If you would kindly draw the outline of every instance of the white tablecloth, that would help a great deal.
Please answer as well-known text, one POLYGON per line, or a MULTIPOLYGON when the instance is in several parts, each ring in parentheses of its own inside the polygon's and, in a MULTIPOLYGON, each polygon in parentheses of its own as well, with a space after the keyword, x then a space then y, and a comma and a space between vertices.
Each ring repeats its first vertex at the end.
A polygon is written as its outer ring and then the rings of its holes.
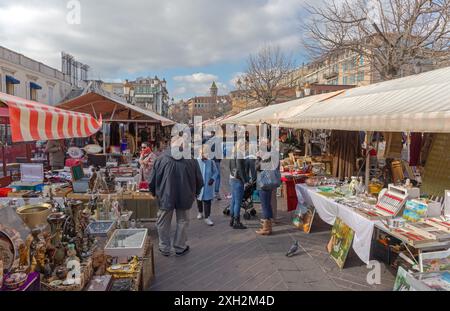
POLYGON ((322 220, 328 224, 333 225, 337 217, 343 220, 354 232, 353 248, 355 252, 363 262, 368 263, 370 259, 370 253, 372 237, 376 221, 370 220, 357 213, 350 207, 337 203, 330 199, 317 193, 317 188, 309 187, 304 184, 296 184, 296 192, 300 203, 301 200, 307 204, 315 207, 317 213, 322 220))

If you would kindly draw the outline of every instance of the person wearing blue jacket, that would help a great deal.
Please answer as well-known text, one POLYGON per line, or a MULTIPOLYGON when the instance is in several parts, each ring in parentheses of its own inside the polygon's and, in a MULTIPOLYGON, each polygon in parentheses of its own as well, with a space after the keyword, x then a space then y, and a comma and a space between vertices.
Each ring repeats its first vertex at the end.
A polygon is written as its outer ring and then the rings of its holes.
POLYGON ((212 201, 214 197, 214 184, 218 177, 219 172, 214 160, 209 160, 204 148, 200 159, 197 159, 203 180, 204 185, 200 193, 197 198, 198 214, 197 219, 204 219, 205 223, 210 226, 213 226, 214 224, 210 217, 212 201))

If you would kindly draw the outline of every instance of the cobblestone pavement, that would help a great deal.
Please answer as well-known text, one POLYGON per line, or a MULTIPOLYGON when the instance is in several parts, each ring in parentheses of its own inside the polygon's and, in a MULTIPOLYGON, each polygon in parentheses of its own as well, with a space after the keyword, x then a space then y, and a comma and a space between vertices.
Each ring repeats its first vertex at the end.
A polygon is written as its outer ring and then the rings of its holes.
MULTIPOLYGON (((188 231, 190 253, 182 257, 165 257, 159 254, 155 242, 155 277, 149 290, 199 291, 212 290, 238 290, 251 291, 260 290, 291 291, 304 290, 310 291, 319 290, 392 290, 395 277, 382 263, 381 274, 381 285, 369 285, 366 280, 369 270, 353 251, 350 252, 345 266, 342 271, 330 257, 325 248, 330 236, 331 227, 320 220, 317 214, 310 234, 303 233, 292 226, 290 213, 284 212, 283 199, 279 198, 278 210, 279 222, 273 229, 273 236, 258 236, 255 231, 259 225, 258 217, 244 223, 248 226, 248 230, 233 230, 228 224, 229 218, 222 214, 222 209, 228 204, 228 200, 216 201, 213 206, 212 218, 216 224, 210 228, 202 221, 196 219, 197 212, 195 206, 190 213, 190 225, 188 231), (295 256, 289 258, 284 255, 295 240, 299 240, 300 250, 295 256)), ((150 227, 152 238, 157 242, 157 236, 154 223, 150 227)), ((227 192, 227 181, 225 183, 223 192, 227 192)))

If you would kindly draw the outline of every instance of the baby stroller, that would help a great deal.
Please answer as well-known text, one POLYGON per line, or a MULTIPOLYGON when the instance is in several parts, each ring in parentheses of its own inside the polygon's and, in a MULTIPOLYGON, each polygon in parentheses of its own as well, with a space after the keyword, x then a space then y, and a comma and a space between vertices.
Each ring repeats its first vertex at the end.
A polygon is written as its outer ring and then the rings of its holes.
MULTIPOLYGON (((256 210, 254 209, 253 194, 256 189, 256 181, 251 181, 244 189, 244 193, 243 198, 241 203, 241 207, 244 211, 244 215, 243 216, 245 220, 250 220, 252 216, 256 216, 256 210)), ((223 214, 229 216, 230 214, 230 205, 226 205, 228 206, 223 210, 223 214)))

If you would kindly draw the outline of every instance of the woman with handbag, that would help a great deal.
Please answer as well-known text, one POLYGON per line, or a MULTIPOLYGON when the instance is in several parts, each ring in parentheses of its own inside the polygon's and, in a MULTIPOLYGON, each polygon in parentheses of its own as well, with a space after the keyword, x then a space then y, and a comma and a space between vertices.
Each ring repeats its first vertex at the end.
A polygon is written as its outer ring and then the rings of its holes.
MULTIPOLYGON (((261 228, 255 232, 260 235, 270 235, 272 232, 272 221, 273 217, 272 204, 272 198, 273 190, 280 186, 281 182, 281 175, 279 169, 279 165, 273 165, 271 156, 263 158, 261 154, 259 154, 256 162, 257 178, 257 189, 259 192, 263 217, 261 220, 261 228)), ((262 140, 261 145, 269 146, 269 142, 266 140, 262 140)))

